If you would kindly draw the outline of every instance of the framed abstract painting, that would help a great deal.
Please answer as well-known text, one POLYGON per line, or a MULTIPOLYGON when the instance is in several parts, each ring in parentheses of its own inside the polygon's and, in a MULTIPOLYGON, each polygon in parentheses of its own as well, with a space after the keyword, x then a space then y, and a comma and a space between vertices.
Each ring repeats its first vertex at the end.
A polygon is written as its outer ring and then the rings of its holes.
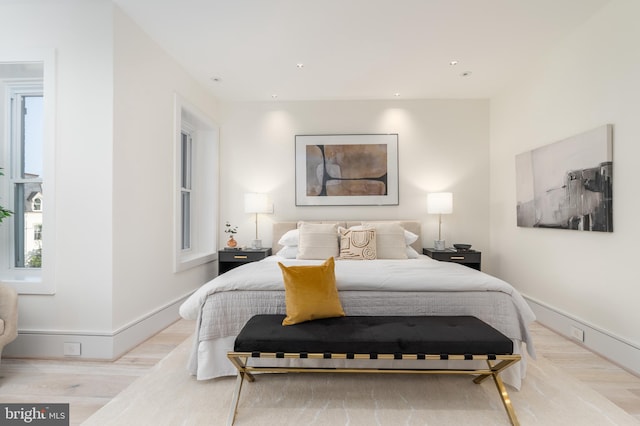
POLYGON ((296 206, 303 206, 398 205, 398 134, 339 134, 337 135, 295 135, 295 158, 296 206))

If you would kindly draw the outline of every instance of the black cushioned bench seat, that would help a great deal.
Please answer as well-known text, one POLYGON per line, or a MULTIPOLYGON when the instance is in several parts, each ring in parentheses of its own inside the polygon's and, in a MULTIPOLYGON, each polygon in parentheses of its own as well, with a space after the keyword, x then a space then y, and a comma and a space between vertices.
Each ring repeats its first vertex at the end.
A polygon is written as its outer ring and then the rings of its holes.
POLYGON ((319 353, 350 353, 369 354, 373 353, 392 354, 513 354, 513 342, 507 337, 476 317, 468 316, 349 316, 311 321, 290 326, 282 326, 283 315, 256 315, 250 319, 235 340, 234 351, 239 352, 254 352, 319 353))
POLYGON ((318 320, 287 326, 281 325, 285 315, 256 315, 247 322, 235 340, 234 351, 228 352, 227 356, 237 369, 238 373, 228 424, 233 425, 237 413, 240 394, 244 380, 254 381, 254 372, 308 372, 445 374, 466 374, 476 376, 473 381, 477 384, 492 376, 512 425, 519 424, 505 387, 498 373, 521 360, 521 356, 513 353, 513 343, 509 338, 477 318, 470 316, 350 316, 318 320), (414 367, 375 368, 371 367, 326 367, 310 366, 307 358, 314 360, 324 359, 361 360, 378 365, 379 361, 400 359, 419 364, 414 367), (431 369, 424 367, 434 361, 445 359, 464 363, 460 368, 431 369), (257 364, 261 359, 251 362, 255 358, 285 358, 274 361, 299 360, 304 366, 293 366, 286 364, 257 364), (484 361, 486 368, 478 368, 473 361, 484 361))

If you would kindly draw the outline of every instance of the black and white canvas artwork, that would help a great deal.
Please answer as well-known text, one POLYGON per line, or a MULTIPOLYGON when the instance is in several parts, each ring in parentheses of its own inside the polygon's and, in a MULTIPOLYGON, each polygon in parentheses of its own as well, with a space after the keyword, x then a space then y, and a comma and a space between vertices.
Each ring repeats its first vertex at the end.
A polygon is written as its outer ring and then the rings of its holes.
POLYGON ((608 124, 593 130, 517 155, 516 159, 517 225, 521 227, 533 227, 608 232, 613 232, 612 197, 612 140, 613 126, 608 124))

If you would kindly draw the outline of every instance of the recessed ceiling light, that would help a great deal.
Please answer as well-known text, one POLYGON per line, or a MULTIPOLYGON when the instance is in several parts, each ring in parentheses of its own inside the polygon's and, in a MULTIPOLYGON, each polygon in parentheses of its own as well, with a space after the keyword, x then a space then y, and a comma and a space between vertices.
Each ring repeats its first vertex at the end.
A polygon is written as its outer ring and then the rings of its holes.
POLYGON ((394 96, 396 97, 400 97, 400 93, 395 93, 394 96))
POLYGON ((462 77, 468 77, 473 73, 470 71, 466 71, 462 73, 459 75, 462 77))
POLYGON ((274 99, 275 99, 279 96, 277 94, 273 94, 270 96, 274 99))
POLYGON ((304 65, 303 63, 297 63, 297 68, 301 69, 305 66, 304 65))
POLYGON ((454 66, 458 64, 458 61, 457 60, 453 60, 448 63, 452 66, 454 66))

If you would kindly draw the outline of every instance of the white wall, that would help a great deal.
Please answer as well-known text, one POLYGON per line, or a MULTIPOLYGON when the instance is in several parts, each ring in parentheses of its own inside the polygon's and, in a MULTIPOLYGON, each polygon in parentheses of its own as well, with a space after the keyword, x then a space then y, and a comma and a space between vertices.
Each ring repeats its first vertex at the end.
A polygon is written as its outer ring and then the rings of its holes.
POLYGON ((215 275, 215 264, 204 265, 178 274, 173 274, 173 177, 174 93, 178 93, 215 119, 215 100, 196 84, 179 65, 159 48, 109 0, 35 0, 26 2, 1 2, 0 8, 3 24, 0 28, 0 61, 3 52, 34 48, 52 48, 56 50, 55 171, 55 224, 44 230, 44 245, 48 235, 56 234, 55 265, 44 266, 55 268, 55 295, 19 295, 19 336, 3 353, 8 356, 58 357, 63 355, 63 342, 79 342, 84 358, 112 358, 135 345, 178 318, 177 307, 184 297, 215 275))
POLYGON ((113 56, 113 31, 111 23, 112 9, 110 2, 78 1, 57 1, 3 2, 0 7, 3 23, 0 27, 0 53, 32 49, 56 49, 55 172, 55 223, 53 228, 43 229, 45 246, 48 234, 56 236, 55 265, 44 257, 45 268, 55 268, 55 295, 21 295, 19 303, 19 328, 21 332, 38 334, 76 332, 102 333, 111 330, 112 232, 111 212, 112 178, 113 56))
MULTIPOLYGON (((525 75, 510 89, 491 100, 491 248, 490 271, 513 284, 550 315, 570 319, 555 326, 566 335, 573 320, 580 326, 609 337, 631 350, 640 349, 640 311, 638 307, 640 292, 636 248, 640 234, 637 216, 640 206, 636 181, 640 151, 640 101, 640 28, 636 22, 640 12, 640 2, 633 0, 614 0, 591 19, 558 44, 542 63, 525 75), (614 124, 614 184, 614 233, 594 233, 548 229, 518 228, 516 224, 515 155, 527 150, 549 144, 608 123, 614 124)), ((595 349, 616 360, 618 356, 611 347, 595 349)), ((638 352, 634 364, 626 366, 640 371, 638 352)), ((588 332, 584 344, 591 345, 591 337, 588 332)))
POLYGON ((178 93, 214 121, 217 113, 215 99, 200 86, 170 57, 153 42, 135 23, 116 7, 115 12, 115 49, 114 72, 115 85, 114 142, 114 200, 113 209, 114 231, 114 276, 113 325, 116 330, 136 320, 139 315, 151 312, 164 304, 180 299, 216 275, 215 262, 179 273, 173 273, 174 225, 173 209, 174 181, 174 94, 178 93))
MULTIPOLYGON (((449 242, 468 242, 480 250, 488 250, 488 124, 488 100, 425 100, 421 101, 345 101, 232 103, 225 105, 221 131, 221 222, 228 221, 239 226, 238 242, 248 246, 256 234, 252 216, 243 212, 243 193, 248 192, 264 192, 269 194, 274 203, 275 214, 260 216, 259 231, 264 246, 271 245, 271 221, 303 219, 417 219, 423 222, 423 237, 428 247, 437 236, 437 216, 426 214, 426 193, 445 190, 454 192, 454 214, 443 217, 443 237, 449 242), (399 206, 318 207, 295 207, 294 138, 296 134, 336 134, 341 133, 399 133, 399 206)), ((221 230, 221 245, 226 236, 221 230)))

